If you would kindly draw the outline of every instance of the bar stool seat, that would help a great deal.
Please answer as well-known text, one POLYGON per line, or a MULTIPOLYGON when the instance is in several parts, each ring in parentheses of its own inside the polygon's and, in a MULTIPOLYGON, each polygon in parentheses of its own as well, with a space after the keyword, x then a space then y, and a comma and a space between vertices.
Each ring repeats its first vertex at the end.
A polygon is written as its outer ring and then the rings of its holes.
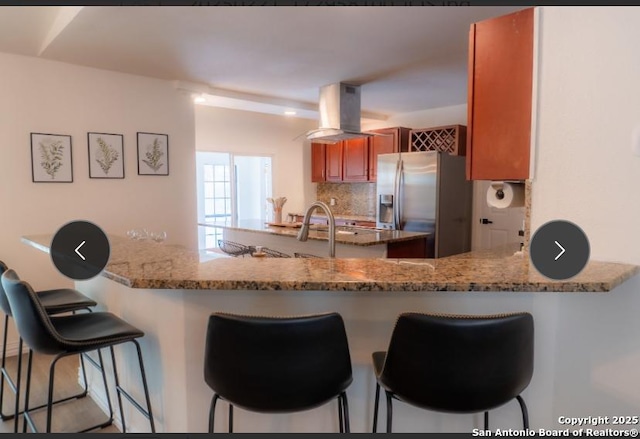
POLYGON ((89 314, 81 314, 66 316, 57 316, 51 317, 51 322, 57 332, 64 341, 60 346, 47 346, 43 347, 42 353, 56 354, 62 349, 69 353, 82 352, 87 350, 125 342, 144 336, 144 332, 111 313, 105 312, 96 312, 89 314), (45 349, 50 349, 50 352, 45 352, 45 349))
POLYGON ((101 312, 52 317, 48 316, 38 296, 28 283, 20 280, 13 270, 8 269, 2 276, 2 285, 12 310, 14 319, 21 337, 25 340, 29 347, 23 431, 27 430, 27 424, 36 432, 29 408, 32 361, 34 351, 55 356, 50 365, 46 433, 51 432, 55 367, 58 360, 70 355, 80 354, 95 350, 98 354, 99 364, 87 357, 101 372, 109 410, 109 420, 83 430, 87 431, 111 425, 113 421, 113 414, 102 356, 100 349, 109 347, 111 353, 114 377, 123 431, 127 432, 122 403, 123 395, 150 421, 151 431, 155 433, 155 428, 140 346, 136 339, 143 336, 144 332, 138 329, 111 313, 101 312), (127 392, 120 386, 113 346, 131 341, 136 347, 144 392, 146 405, 146 410, 127 392))
POLYGON ((40 291, 36 291, 36 293, 46 311, 50 315, 60 314, 68 312, 71 312, 96 306, 98 303, 74 289, 62 288, 64 289, 56 289, 40 291))
POLYGON ((372 359, 376 382, 374 409, 373 432, 377 431, 377 423, 380 388, 385 390, 387 405, 387 433, 392 431, 393 399, 403 401, 414 406, 429 410, 452 413, 473 413, 484 412, 484 429, 489 430, 489 410, 499 407, 514 399, 520 404, 524 430, 529 428, 527 407, 520 393, 529 385, 533 372, 533 317, 528 313, 517 313, 485 316, 469 315, 442 315, 411 313, 404 313, 398 317, 387 352, 373 352, 372 359))

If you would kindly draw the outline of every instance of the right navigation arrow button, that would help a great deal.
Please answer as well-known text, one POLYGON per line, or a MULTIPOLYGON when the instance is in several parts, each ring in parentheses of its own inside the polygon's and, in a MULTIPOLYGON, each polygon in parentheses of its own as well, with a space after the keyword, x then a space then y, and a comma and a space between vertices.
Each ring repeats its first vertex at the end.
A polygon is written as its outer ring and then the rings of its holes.
POLYGON ((557 261, 565 252, 566 251, 558 241, 554 241, 557 246, 561 249, 561 252, 553 259, 557 261))
POLYGON ((571 278, 581 272, 589 260, 590 248, 588 239, 580 227, 568 221, 562 220, 556 220, 543 224, 531 237, 529 248, 530 260, 536 269, 543 275, 551 279, 560 280, 571 278))

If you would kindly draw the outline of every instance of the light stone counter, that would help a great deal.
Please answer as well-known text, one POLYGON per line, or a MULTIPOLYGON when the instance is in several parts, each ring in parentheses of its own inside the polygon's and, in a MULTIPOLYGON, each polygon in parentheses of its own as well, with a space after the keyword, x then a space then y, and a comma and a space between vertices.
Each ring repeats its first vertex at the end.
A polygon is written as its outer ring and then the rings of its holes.
MULTIPOLYGON (((640 413, 640 318, 640 278, 637 266, 591 261, 582 273, 567 281, 548 281, 536 273, 525 256, 514 256, 510 248, 501 252, 471 253, 435 260, 219 258, 201 263, 196 252, 162 244, 134 242, 111 235, 112 259, 101 277, 76 282, 76 288, 99 303, 99 309, 111 311, 146 332, 141 341, 158 432, 194 433, 206 432, 211 391, 203 381, 205 335, 208 318, 214 312, 283 316, 336 311, 344 317, 352 360, 354 381, 347 391, 352 432, 370 432, 375 384, 370 353, 386 349, 397 315, 406 311, 466 314, 490 314, 520 311, 531 312, 535 321, 534 376, 524 393, 533 429, 565 429, 558 422, 559 416, 634 416, 640 413)), ((235 432, 337 432, 336 402, 313 410, 294 414, 266 415, 234 410, 235 432)), ((400 403, 394 405, 394 432, 468 432, 483 425, 483 414, 458 415, 429 412, 400 403)), ((140 396, 139 374, 135 366, 135 350, 117 346, 121 384, 140 396)), ((491 429, 521 429, 521 419, 517 401, 491 411, 491 429)), ((148 423, 125 402, 125 415, 133 432, 148 432, 148 423)), ((91 396, 105 409, 105 399, 98 376, 90 366, 91 396)), ((24 242, 46 252, 51 236, 25 237, 24 242)), ((226 431, 227 404, 220 402, 215 431, 226 431)), ((51 264, 47 254, 33 251, 34 264, 51 264)), ((382 401, 380 429, 384 431, 384 405, 382 401)))
MULTIPOLYGON (((371 229, 353 227, 351 226, 341 226, 336 228, 337 231, 335 239, 337 244, 341 244, 357 246, 369 246, 422 239, 428 237, 429 233, 371 229)), ((200 226, 209 227, 217 227, 226 229, 269 234, 296 238, 300 228, 281 226, 273 226, 258 220, 245 220, 233 224, 224 222, 199 223, 200 226)), ((309 232, 308 240, 328 241, 328 235, 327 226, 312 225, 309 232)))
MULTIPOLYGON (((152 242, 133 241, 123 237, 109 236, 112 257, 102 275, 128 287, 159 289, 257 290, 390 291, 471 291, 540 292, 544 291, 563 292, 607 292, 639 272, 640 267, 624 264, 591 261, 580 274, 570 280, 556 281, 545 278, 533 268, 526 254, 514 255, 516 247, 484 252, 474 252, 438 259, 357 259, 249 258, 219 258, 201 263, 199 253, 177 246, 169 246, 152 242)), ((23 237, 25 242, 47 252, 51 235, 23 237)))

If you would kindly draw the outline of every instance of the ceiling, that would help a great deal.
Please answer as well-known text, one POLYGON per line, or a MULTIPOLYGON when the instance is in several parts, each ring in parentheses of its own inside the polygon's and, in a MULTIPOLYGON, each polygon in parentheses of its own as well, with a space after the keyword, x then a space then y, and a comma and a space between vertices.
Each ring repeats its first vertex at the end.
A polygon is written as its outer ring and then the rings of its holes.
POLYGON ((317 105, 319 86, 337 82, 349 82, 362 85, 362 109, 369 112, 388 115, 466 103, 467 56, 469 24, 524 8, 520 7, 0 7, 0 51, 38 57, 86 66, 177 81, 181 88, 216 95, 222 99, 252 102, 275 107, 311 108, 317 105))

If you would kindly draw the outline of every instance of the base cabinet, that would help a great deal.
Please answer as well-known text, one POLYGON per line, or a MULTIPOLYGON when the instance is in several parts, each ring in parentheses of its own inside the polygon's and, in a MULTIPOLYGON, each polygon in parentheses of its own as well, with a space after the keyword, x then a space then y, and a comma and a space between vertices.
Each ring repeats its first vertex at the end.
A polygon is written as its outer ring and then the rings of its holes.
POLYGON ((415 239, 408 241, 393 242, 387 244, 387 258, 432 258, 435 256, 427 254, 427 239, 415 239))

